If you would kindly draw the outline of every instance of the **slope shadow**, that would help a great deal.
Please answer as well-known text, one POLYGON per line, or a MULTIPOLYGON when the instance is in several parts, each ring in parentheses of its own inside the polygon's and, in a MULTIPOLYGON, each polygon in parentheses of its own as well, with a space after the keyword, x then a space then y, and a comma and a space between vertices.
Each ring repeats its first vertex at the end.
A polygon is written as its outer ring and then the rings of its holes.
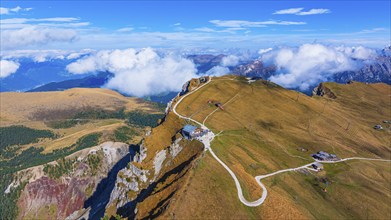
POLYGON ((117 162, 109 172, 106 178, 102 179, 97 186, 95 191, 92 196, 87 199, 84 204, 84 208, 90 207, 90 211, 89 214, 88 219, 100 219, 103 217, 106 205, 109 202, 111 193, 114 188, 118 172, 122 169, 126 167, 127 165, 140 149, 139 145, 129 145, 129 152, 122 159, 117 162))
MULTIPOLYGON (((161 178, 154 182, 150 184, 147 188, 142 190, 138 195, 137 198, 129 202, 117 210, 117 214, 121 215, 123 217, 127 217, 130 219, 136 218, 135 213, 136 205, 141 202, 142 202, 147 198, 150 196, 155 194, 154 190, 159 183, 164 183, 171 175, 178 174, 186 168, 198 155, 198 153, 196 153, 190 158, 169 171, 164 174, 161 178)), ((145 217, 148 219, 153 217, 154 218, 158 216, 151 211, 148 217, 145 217)), ((174 195, 174 193, 171 193, 165 200, 160 203, 164 203, 174 195)), ((159 206, 156 206, 153 210, 153 211, 159 208, 159 206)), ((185 173, 188 171, 186 169, 185 173)), ((160 214, 161 212, 157 213, 160 214)))

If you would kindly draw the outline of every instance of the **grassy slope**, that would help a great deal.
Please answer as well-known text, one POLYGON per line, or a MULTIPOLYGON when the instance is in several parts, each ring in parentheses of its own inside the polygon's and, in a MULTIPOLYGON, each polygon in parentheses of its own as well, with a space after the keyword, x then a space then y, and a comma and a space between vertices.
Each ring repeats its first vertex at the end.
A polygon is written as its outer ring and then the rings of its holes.
MULTIPOLYGON (((112 119, 90 120, 88 123, 64 129, 55 129, 49 128, 42 118, 42 112, 44 116, 54 120, 69 118, 83 108, 97 108, 111 111, 123 108, 127 111, 140 110, 153 113, 159 112, 153 105, 136 98, 125 97, 118 93, 110 90, 102 89, 93 89, 77 88, 64 91, 56 92, 17 93, 13 92, 0 93, 0 111, 0 126, 19 125, 24 125, 28 127, 39 129, 50 129, 61 136, 55 140, 43 140, 38 144, 44 147, 46 152, 68 146, 74 143, 81 137, 90 133, 99 132, 103 132, 103 140, 117 128, 124 125, 123 120, 112 119)), ((140 140, 140 137, 135 137, 135 143, 140 140)), ((29 148, 31 144, 24 146, 24 148, 29 148)))
MULTIPOLYGON (((201 122, 216 108, 207 104, 208 99, 217 100, 224 104, 225 111, 218 110, 207 119, 206 125, 217 133, 224 131, 211 143, 215 152, 238 176, 248 199, 258 199, 261 192, 253 177, 281 169, 302 165, 309 162, 311 153, 320 150, 336 153, 340 157, 360 156, 390 158, 391 154, 390 130, 375 131, 372 127, 384 120, 391 119, 390 86, 383 84, 369 84, 355 83, 348 85, 341 85, 333 83, 324 83, 338 98, 334 100, 319 97, 310 97, 260 81, 249 84, 242 78, 235 80, 228 80, 233 77, 215 78, 209 85, 185 99, 176 110, 201 122), (297 151, 298 146, 310 150, 306 152, 297 151)), ((390 210, 383 204, 390 200, 391 167, 386 164, 355 161, 340 166, 347 166, 340 173, 328 178, 338 183, 332 185, 337 193, 326 193, 321 190, 321 186, 316 186, 315 176, 308 177, 300 174, 281 174, 274 182, 273 189, 263 206, 250 209, 240 204, 235 206, 235 213, 246 213, 249 218, 254 213, 258 216, 271 218, 278 217, 301 217, 318 218, 322 216, 318 211, 312 211, 318 206, 323 208, 317 210, 330 210, 323 215, 331 218, 344 217, 356 217, 365 218, 364 213, 359 210, 359 201, 368 201, 370 213, 375 213, 375 209, 389 216, 390 210), (342 184, 349 180, 363 187, 348 187, 342 184), (369 178, 381 176, 376 186, 369 178), (330 196, 330 200, 311 200, 330 196), (337 195, 345 195, 349 198, 342 198, 337 195), (370 194, 366 191, 375 192, 370 194)), ((208 217, 208 207, 214 207, 229 196, 235 198, 236 192, 232 180, 226 171, 210 172, 210 159, 205 159, 208 163, 193 174, 202 184, 190 184, 186 189, 189 194, 197 195, 196 199, 185 196, 185 201, 174 205, 174 212, 182 213, 182 217, 190 217, 179 210, 200 206, 199 200, 203 202, 202 208, 193 208, 200 218, 208 217), (229 183, 233 187, 217 189, 207 184, 215 179, 223 183, 229 183), (216 198, 200 191, 216 192, 216 198)), ((224 218, 224 213, 215 213, 215 217, 224 218)), ((333 169, 326 167, 326 174, 333 173, 333 169)))

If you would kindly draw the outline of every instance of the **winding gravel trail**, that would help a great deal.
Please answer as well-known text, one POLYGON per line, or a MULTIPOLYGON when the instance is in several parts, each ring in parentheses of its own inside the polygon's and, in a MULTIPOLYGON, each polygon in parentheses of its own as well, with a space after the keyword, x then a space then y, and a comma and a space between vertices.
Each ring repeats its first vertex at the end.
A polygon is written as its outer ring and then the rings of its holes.
POLYGON ((312 164, 317 162, 322 163, 337 163, 346 161, 351 160, 363 160, 372 161, 391 162, 391 160, 385 159, 354 157, 341 159, 337 161, 320 161, 316 160, 313 162, 294 168, 290 168, 281 170, 268 174, 256 176, 255 179, 263 191, 260 199, 253 201, 249 201, 244 198, 242 189, 240 183, 238 179, 232 170, 219 158, 216 155, 213 151, 210 145, 214 138, 215 134, 203 124, 189 117, 184 116, 176 112, 176 108, 182 101, 183 99, 197 91, 208 84, 212 81, 212 76, 207 82, 196 89, 186 94, 180 99, 176 103, 172 109, 175 114, 182 119, 189 120, 199 125, 200 127, 209 131, 207 134, 196 139, 203 143, 205 147, 205 151, 209 150, 212 156, 226 169, 233 179, 235 183, 240 201, 245 205, 251 207, 255 207, 261 205, 265 200, 267 196, 268 192, 265 186, 261 181, 262 179, 282 173, 287 172, 297 171, 302 169, 315 170, 311 168, 312 164))

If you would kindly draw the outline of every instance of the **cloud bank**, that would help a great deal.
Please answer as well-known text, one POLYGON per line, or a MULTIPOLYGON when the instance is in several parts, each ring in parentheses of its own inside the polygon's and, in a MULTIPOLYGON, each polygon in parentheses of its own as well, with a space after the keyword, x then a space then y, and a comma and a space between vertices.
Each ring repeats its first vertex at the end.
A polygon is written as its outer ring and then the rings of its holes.
POLYGON ((190 60, 171 54, 160 55, 151 48, 146 48, 139 51, 134 49, 114 50, 103 50, 91 55, 78 60, 70 64, 66 67, 69 72, 75 74, 80 74, 101 71, 108 71, 114 74, 114 77, 109 80, 106 87, 131 95, 141 97, 173 91, 178 91, 185 82, 194 77, 197 77, 195 65, 190 60))
POLYGON ((46 44, 52 42, 70 42, 76 39, 76 31, 71 29, 51 28, 46 28, 29 27, 16 30, 7 30, 1 31, 1 46, 5 49, 9 49, 31 45, 37 45, 46 44))
POLYGON ((269 80, 288 88, 298 88, 303 91, 307 90, 311 87, 322 81, 327 81, 334 73, 345 71, 358 69, 363 60, 374 58, 375 54, 375 51, 362 47, 329 47, 319 44, 305 44, 297 48, 283 48, 269 51, 269 52, 262 54, 261 58, 264 62, 276 65, 279 71, 278 75, 271 76, 269 80))
POLYGON ((18 13, 20 11, 29 11, 33 9, 31 8, 22 8, 19 6, 17 6, 13 8, 0 7, 0 14, 2 15, 9 14, 13 12, 14 13, 18 13))
POLYGON ((28 50, 11 50, 1 51, 0 56, 3 59, 7 59, 16 60, 26 58, 31 59, 35 62, 44 62, 54 60, 56 59, 65 60, 63 59, 72 60, 76 59, 89 54, 95 51, 91 49, 84 49, 82 50, 28 50))
POLYGON ((261 27, 265 27, 268 25, 302 25, 306 24, 306 22, 288 21, 277 21, 273 20, 263 21, 257 21, 237 20, 210 20, 209 22, 213 24, 218 27, 238 28, 242 28, 261 27))
POLYGON ((4 60, 0 60, 0 78, 4 78, 14 73, 18 70, 19 66, 20 66, 19 63, 12 61, 4 60))
POLYGON ((285 14, 290 14, 303 16, 306 15, 307 15, 326 14, 332 12, 328 9, 322 9, 324 8, 315 9, 311 9, 307 11, 304 11, 303 12, 304 8, 288 8, 290 9, 285 9, 276 11, 272 14, 280 14, 278 15, 285 14))
POLYGON ((240 61, 246 60, 249 59, 245 56, 232 55, 228 55, 228 56, 223 57, 219 65, 215 66, 206 72, 205 75, 214 76, 222 76, 230 73, 231 72, 229 68, 230 67, 232 67, 238 65, 240 61))

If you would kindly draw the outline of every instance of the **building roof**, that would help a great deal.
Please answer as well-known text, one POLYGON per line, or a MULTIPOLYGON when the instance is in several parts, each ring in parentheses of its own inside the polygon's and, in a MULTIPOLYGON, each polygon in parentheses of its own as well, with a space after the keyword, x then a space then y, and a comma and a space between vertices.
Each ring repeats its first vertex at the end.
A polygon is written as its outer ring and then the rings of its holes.
POLYGON ((325 156, 329 156, 329 153, 322 151, 320 151, 317 153, 325 156))
POLYGON ((193 132, 196 128, 197 130, 197 127, 192 125, 187 124, 187 125, 184 126, 182 130, 189 133, 193 132))
POLYGON ((314 165, 316 165, 318 167, 323 167, 323 164, 318 162, 315 162, 314 165))

